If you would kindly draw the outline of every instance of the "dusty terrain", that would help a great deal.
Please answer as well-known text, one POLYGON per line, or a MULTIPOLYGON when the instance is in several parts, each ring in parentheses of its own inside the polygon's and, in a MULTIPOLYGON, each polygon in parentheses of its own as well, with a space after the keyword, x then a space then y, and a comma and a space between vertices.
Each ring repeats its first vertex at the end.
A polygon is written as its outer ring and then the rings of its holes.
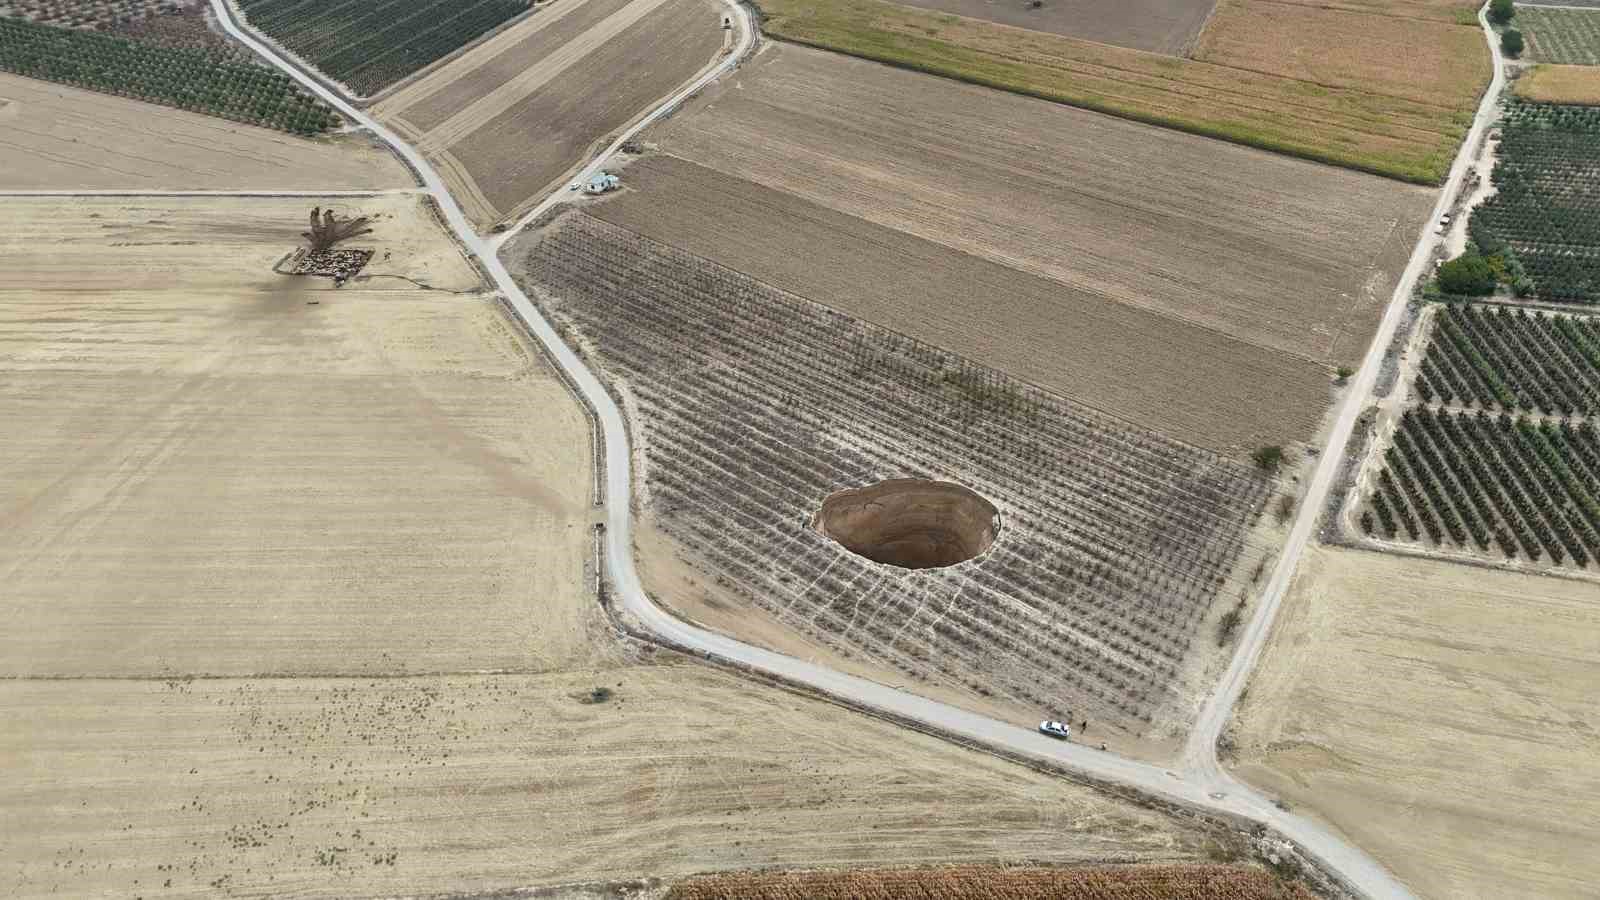
POLYGON ((1039 8, 1031 7, 1029 0, 908 0, 906 5, 990 21, 1004 25, 1073 37, 1128 48, 1182 56, 1188 51, 1214 7, 1214 0, 1136 0, 1129 2, 1105 0, 1089 3, 1045 0, 1039 8))
POLYGON ((1258 347, 1216 331, 1005 266, 683 161, 660 156, 626 169, 627 192, 590 208, 594 215, 743 272, 782 289, 953 352, 1070 399, 1181 440, 1236 453, 1268 443, 1284 443, 1309 437, 1329 398, 1330 377, 1323 364, 1258 347))
POLYGON ((666 151, 826 207, 1055 281, 1098 298, 1144 309, 1296 356, 1337 365, 1361 355, 1432 198, 1428 191, 1053 104, 896 70, 807 48, 779 45, 743 68, 736 82, 650 132, 666 151))
POLYGON ((216 118, 0 72, 0 190, 238 190, 373 189, 411 187, 415 182, 408 170, 386 150, 358 136, 312 140, 216 118))
POLYGON ((427 153, 446 177, 467 213, 481 228, 515 215, 573 170, 599 138, 622 127, 706 67, 724 45, 720 8, 706 0, 573 0, 544 9, 381 101, 372 111, 427 153))
POLYGON ((1592 583, 1497 572, 1474 566, 1326 547, 1307 556, 1234 726, 1239 774, 1258 787, 1322 815, 1427 897, 1589 897, 1600 873, 1592 850, 1600 833, 1593 806, 1600 782, 1592 762, 1600 748, 1591 683, 1600 659, 1600 606, 1592 583))
POLYGON ((478 286, 477 276, 410 196, 360 200, 360 211, 378 214, 370 275, 334 292, 326 280, 287 280, 268 271, 303 229, 306 200, 152 199, 6 201, 0 259, 0 416, 13 425, 0 443, 0 567, 11 626, 0 648, 0 805, 0 890, 11 896, 385 895, 458 891, 747 867, 991 859, 1190 861, 1218 849, 1177 823, 1059 781, 695 664, 662 664, 610 637, 589 580, 588 431, 582 412, 478 286))

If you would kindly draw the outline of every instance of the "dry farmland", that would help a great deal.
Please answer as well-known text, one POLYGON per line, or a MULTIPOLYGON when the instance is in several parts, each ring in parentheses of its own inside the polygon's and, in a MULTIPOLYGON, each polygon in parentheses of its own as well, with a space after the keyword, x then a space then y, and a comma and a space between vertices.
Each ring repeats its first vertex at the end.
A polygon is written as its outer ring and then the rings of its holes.
POLYGON ((202 115, 7 74, 0 72, 0 190, 217 190, 372 189, 410 187, 414 182, 408 170, 387 151, 357 136, 311 140, 202 115))
POLYGON ((1589 105, 1600 105, 1600 66, 1556 65, 1540 64, 1526 71, 1513 83, 1515 93, 1520 97, 1534 102, 1589 105))
POLYGON ((377 251, 368 271, 336 292, 325 280, 278 277, 269 268, 296 244, 313 198, 8 199, 0 208, 0 417, 12 425, 0 441, 0 563, 7 628, 0 685, 0 892, 8 896, 362 896, 471 891, 776 865, 928 864, 948 860, 1194 862, 1223 851, 1214 835, 993 758, 613 639, 590 585, 589 427, 577 405, 480 287, 478 277, 412 195, 336 199, 338 210, 374 214, 376 233, 351 242, 377 251))
POLYGON ((779 45, 745 67, 735 87, 715 92, 648 135, 665 150, 723 174, 652 160, 627 175, 637 189, 596 212, 842 310, 867 317, 896 304, 916 319, 883 322, 1079 400, 1208 447, 1243 447, 1301 439, 1310 434, 1327 400, 1327 370, 1360 357, 1431 199, 1425 190, 1038 101, 912 74, 804 48, 779 45), (791 232, 874 272, 867 278, 845 265, 813 266, 808 255, 780 251, 791 232), (924 289, 947 298, 927 317, 924 289), (897 261, 916 245, 922 272, 897 261), (969 273, 968 281, 933 275, 929 267, 969 273), (1038 341, 1060 342, 1066 353, 1037 352, 1038 341))
POLYGON ((1600 593, 1593 583, 1501 572, 1447 562, 1328 548, 1307 555, 1235 724, 1239 773, 1255 785, 1320 814, 1392 869, 1423 897, 1589 897, 1600 878, 1600 862, 1592 852, 1600 833, 1594 803, 1600 795, 1600 775, 1592 764, 1600 745, 1592 678, 1600 661, 1600 593))
POLYGON ((701 556, 706 576, 798 634, 902 680, 1007 704, 1011 716, 1074 710, 1109 738, 1182 733, 1194 695, 1205 687, 1191 664, 1214 654, 1218 597, 1239 595, 1267 549, 1247 536, 1270 487, 1253 469, 1078 407, 943 349, 836 312, 582 213, 570 213, 544 232, 521 262, 533 289, 626 391, 638 422, 650 509, 665 531, 701 556), (839 490, 907 477, 956 482, 999 508, 999 536, 964 533, 960 524, 929 525, 929 544, 974 545, 978 559, 942 568, 914 567, 926 560, 879 565, 806 526, 825 498, 839 490))
POLYGON ((958 866, 946 868, 850 871, 733 873, 695 878, 673 886, 666 894, 666 900, 936 900, 1045 900, 1068 897, 1078 900, 1153 900, 1157 898, 1189 898, 1193 900, 1313 900, 1306 888, 1282 883, 1266 872, 1222 866, 1115 867, 1070 869, 958 866))
POLYGON ((209 897, 218 895, 339 897, 436 895, 775 865, 935 864, 952 859, 1060 862, 1198 862, 1214 851, 1209 839, 1154 813, 1109 800, 1089 790, 824 704, 761 687, 698 665, 608 665, 568 673, 316 679, 25 680, 0 683, 0 799, 9 813, 0 831, 0 890, 10 897, 81 896, 209 897), (604 703, 586 703, 597 684, 611 691, 604 703))
MULTIPOLYGON (((1411 23, 1401 8, 1395 16, 1354 16, 1356 26, 1369 19, 1367 31, 1307 8, 1303 13, 1314 21, 1317 34, 1258 32, 1251 29, 1267 20, 1246 16, 1243 31, 1223 36, 1241 42, 1241 49, 1224 63, 1174 57, 874 0, 761 0, 764 32, 776 38, 831 49, 904 67, 1111 113, 1115 115, 1413 181, 1436 183, 1444 177, 1490 71, 1488 52, 1476 27, 1439 27, 1430 22, 1411 23), (1436 60, 1453 76, 1439 82, 1451 92, 1412 100, 1389 90, 1395 84, 1387 73, 1397 62, 1417 57, 1436 60), (1281 38, 1319 58, 1349 59, 1340 71, 1343 87, 1306 80, 1307 71, 1291 57, 1275 58, 1270 41, 1281 38), (1399 57, 1386 57, 1364 49, 1393 28, 1410 34, 1422 43, 1403 47, 1399 57), (1466 47, 1469 37, 1478 41, 1459 65, 1446 48, 1466 47), (1462 65, 1475 65, 1476 79, 1470 83, 1452 78, 1462 65), (1253 56, 1242 48, 1255 40, 1253 56)), ((1302 8, 1286 5, 1281 15, 1294 17, 1302 8)))
POLYGON ((443 173, 471 218, 481 227, 512 217, 565 177, 602 137, 618 130, 708 66, 724 44, 719 10, 706 0, 565 0, 537 13, 380 101, 372 111, 425 151, 443 173))
POLYGON ((1092 3, 1070 3, 1048 0, 1036 8, 1025 0, 908 0, 906 5, 994 22, 999 24, 1158 53, 1177 55, 1186 54, 1214 8, 1214 0, 1181 0, 1177 2, 1162 0, 1136 0, 1129 2, 1102 0, 1092 3))
POLYGON ((1315 85, 1368 91, 1454 110, 1469 118, 1480 92, 1490 77, 1488 55, 1480 27, 1410 17, 1397 10, 1395 15, 1349 11, 1271 0, 1221 0, 1193 54, 1196 59, 1229 67, 1267 72, 1315 85))

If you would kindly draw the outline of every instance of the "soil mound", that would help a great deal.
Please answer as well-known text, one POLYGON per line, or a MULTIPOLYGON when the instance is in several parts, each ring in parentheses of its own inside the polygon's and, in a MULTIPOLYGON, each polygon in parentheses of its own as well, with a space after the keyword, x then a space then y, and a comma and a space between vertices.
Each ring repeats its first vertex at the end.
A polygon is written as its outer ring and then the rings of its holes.
POLYGON ((813 520, 813 527, 857 554, 877 562, 912 569, 943 567, 969 560, 988 550, 999 528, 998 509, 973 491, 954 483, 909 478, 884 481, 865 487, 837 492, 826 498, 813 520))

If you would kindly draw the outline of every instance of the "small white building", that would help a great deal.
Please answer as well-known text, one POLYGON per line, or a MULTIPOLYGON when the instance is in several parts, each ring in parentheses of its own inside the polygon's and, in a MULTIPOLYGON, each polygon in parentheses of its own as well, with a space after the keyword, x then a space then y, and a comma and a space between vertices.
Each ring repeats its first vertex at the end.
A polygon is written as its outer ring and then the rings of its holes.
POLYGON ((587 181, 582 187, 586 194, 596 195, 604 193, 615 188, 620 183, 620 179, 615 175, 605 172, 600 172, 587 181))

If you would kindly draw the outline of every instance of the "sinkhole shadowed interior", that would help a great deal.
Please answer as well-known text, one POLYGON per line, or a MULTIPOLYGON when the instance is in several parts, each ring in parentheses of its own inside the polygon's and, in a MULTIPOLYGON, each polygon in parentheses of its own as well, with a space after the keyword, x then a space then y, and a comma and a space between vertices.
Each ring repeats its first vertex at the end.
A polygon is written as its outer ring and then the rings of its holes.
POLYGON ((812 522, 815 528, 854 553, 877 562, 909 569, 944 567, 969 560, 985 552, 993 542, 998 529, 998 511, 991 503, 967 488, 953 483, 911 478, 889 480, 861 488, 840 491, 827 497, 812 522))

